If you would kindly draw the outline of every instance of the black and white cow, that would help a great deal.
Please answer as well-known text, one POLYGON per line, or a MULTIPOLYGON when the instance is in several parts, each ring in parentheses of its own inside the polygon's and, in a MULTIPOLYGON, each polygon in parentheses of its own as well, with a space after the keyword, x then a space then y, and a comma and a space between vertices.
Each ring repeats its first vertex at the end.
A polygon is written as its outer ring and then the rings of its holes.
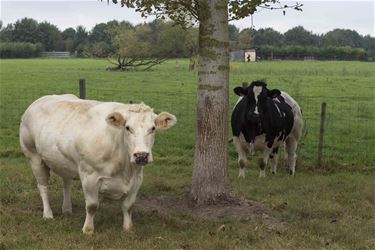
POLYGON ((259 161, 260 177, 265 177, 265 168, 270 158, 271 173, 275 175, 278 159, 278 152, 279 146, 285 142, 286 159, 289 174, 294 176, 297 155, 296 154, 297 145, 302 133, 303 123, 302 112, 297 102, 286 93, 277 89, 269 90, 266 83, 262 81, 254 81, 247 87, 238 87, 234 88, 234 92, 240 96, 232 113, 231 122, 233 137, 233 142, 236 148, 239 160, 239 177, 245 177, 245 168, 248 164, 247 157, 248 154, 254 154, 257 149, 263 152, 259 161))

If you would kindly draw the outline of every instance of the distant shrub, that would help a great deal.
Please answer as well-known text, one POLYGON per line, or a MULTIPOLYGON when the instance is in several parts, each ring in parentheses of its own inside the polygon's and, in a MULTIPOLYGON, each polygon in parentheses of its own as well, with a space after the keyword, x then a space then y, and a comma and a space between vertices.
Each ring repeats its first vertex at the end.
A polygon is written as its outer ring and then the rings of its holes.
POLYGON ((115 50, 112 45, 108 44, 105 42, 96 42, 98 43, 89 44, 85 44, 87 45, 83 46, 81 53, 78 55, 82 57, 101 58, 105 58, 108 57, 113 54, 115 50))
POLYGON ((99 42, 94 44, 93 43, 92 49, 92 53, 94 57, 107 57, 114 53, 114 47, 104 42, 99 42))
POLYGON ((41 44, 37 44, 22 42, 14 42, 12 43, 0 43, 0 58, 27 58, 38 57, 43 48, 41 44))

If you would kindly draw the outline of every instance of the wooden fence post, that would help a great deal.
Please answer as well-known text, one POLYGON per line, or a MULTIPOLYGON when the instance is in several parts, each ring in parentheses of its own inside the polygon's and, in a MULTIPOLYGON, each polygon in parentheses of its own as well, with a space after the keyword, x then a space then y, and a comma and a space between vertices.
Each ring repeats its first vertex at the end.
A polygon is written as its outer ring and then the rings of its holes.
POLYGON ((85 79, 79 79, 79 97, 82 99, 86 99, 86 84, 85 79))
POLYGON ((322 158, 324 142, 325 123, 326 113, 326 104, 324 101, 321 105, 320 123, 319 139, 318 150, 318 163, 320 167, 322 164, 322 158))

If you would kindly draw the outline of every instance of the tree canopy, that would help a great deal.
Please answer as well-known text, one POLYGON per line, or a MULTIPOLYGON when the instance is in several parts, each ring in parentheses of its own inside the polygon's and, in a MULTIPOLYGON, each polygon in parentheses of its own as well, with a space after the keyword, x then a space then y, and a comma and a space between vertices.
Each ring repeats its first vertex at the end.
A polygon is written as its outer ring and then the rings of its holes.
MULTIPOLYGON (((196 0, 150 0, 146 1, 134 0, 112 0, 114 4, 120 3, 122 7, 133 8, 144 16, 154 15, 158 18, 164 19, 167 17, 179 24, 184 24, 191 22, 199 21, 199 17, 205 16, 204 9, 204 1, 196 0)), ((291 5, 287 4, 283 4, 278 0, 244 0, 240 1, 236 0, 229 0, 228 3, 229 16, 228 20, 238 20, 253 14, 260 9, 285 9, 290 8, 301 11, 302 4, 296 3, 291 5)))
MULTIPOLYGON (((319 59, 330 60, 334 59, 357 60, 375 60, 375 38, 368 35, 363 36, 352 30, 344 29, 336 29, 324 34, 315 34, 300 26, 289 29, 285 33, 281 33, 271 28, 252 29, 248 28, 241 30, 233 25, 229 25, 229 46, 232 51, 245 48, 259 48, 258 53, 262 58, 267 58, 271 55, 271 51, 279 58, 297 59, 296 50, 302 50, 302 55, 312 55, 319 59), (346 49, 337 49, 341 47, 351 47, 346 49)), ((0 30, 0 42, 37 44, 38 49, 49 51, 65 50, 73 53, 77 51, 77 56, 92 57, 108 57, 115 54, 118 46, 115 42, 117 36, 133 30, 138 26, 125 21, 112 21, 96 24, 91 30, 87 30, 82 26, 73 27, 60 31, 55 25, 45 21, 40 23, 30 18, 18 19, 14 24, 3 25, 0 30), (30 36, 21 35, 24 29, 35 30, 30 36)), ((189 57, 197 51, 197 44, 198 30, 196 26, 183 28, 171 21, 163 21, 156 19, 152 22, 141 24, 148 27, 153 31, 147 34, 152 38, 148 39, 153 48, 151 56, 174 58, 180 58, 189 57)), ((29 55, 37 55, 37 53, 29 53, 29 55)))
POLYGON ((319 46, 319 37, 316 35, 312 34, 312 32, 305 30, 302 26, 298 26, 291 29, 284 33, 284 44, 289 45, 296 45, 315 46, 319 46))

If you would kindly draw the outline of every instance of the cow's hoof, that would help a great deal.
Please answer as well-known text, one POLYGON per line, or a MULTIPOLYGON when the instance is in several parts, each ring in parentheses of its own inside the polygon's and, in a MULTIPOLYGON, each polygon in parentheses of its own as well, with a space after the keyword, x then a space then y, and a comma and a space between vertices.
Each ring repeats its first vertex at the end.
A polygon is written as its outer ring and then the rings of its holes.
POLYGON ((274 175, 277 173, 274 171, 271 172, 273 176, 274 175))
POLYGON ((94 228, 88 227, 85 228, 85 227, 82 229, 83 233, 83 234, 88 235, 92 235, 94 232, 94 228))
POLYGON ((43 218, 46 219, 53 219, 53 215, 52 211, 47 212, 43 213, 43 218))
POLYGON ((65 214, 72 214, 72 205, 70 204, 63 204, 62 209, 62 213, 65 214))
POLYGON ((245 170, 244 169, 240 169, 239 172, 238 178, 245 178, 245 170))
POLYGON ((263 170, 261 170, 259 176, 260 178, 264 178, 266 175, 265 176, 265 171, 263 170))
POLYGON ((294 172, 292 170, 288 170, 289 175, 292 176, 294 175, 294 172))
POLYGON ((62 214, 69 215, 73 214, 72 213, 72 208, 62 208, 62 214))
POLYGON ((64 210, 63 209, 62 214, 66 215, 70 215, 68 216, 72 215, 72 210, 64 210))

